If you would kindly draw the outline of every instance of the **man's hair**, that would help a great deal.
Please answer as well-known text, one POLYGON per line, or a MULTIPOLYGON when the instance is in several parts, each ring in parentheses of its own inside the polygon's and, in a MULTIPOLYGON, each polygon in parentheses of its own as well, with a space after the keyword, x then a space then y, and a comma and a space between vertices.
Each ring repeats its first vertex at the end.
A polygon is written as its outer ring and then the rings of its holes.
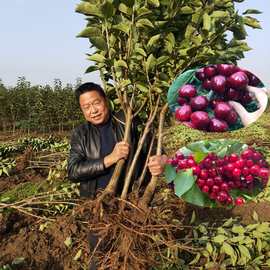
POLYGON ((78 102, 79 104, 79 100, 80 96, 81 95, 87 92, 93 91, 97 91, 100 95, 101 96, 105 99, 106 99, 106 95, 103 89, 100 85, 94 83, 88 82, 79 86, 75 91, 75 95, 78 102))

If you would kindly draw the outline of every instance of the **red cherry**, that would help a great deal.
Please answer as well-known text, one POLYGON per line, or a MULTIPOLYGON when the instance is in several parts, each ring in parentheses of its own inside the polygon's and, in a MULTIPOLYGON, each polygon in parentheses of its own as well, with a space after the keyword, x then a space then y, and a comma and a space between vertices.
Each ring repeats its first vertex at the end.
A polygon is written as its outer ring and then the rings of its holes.
POLYGON ((202 67, 201 69, 197 70, 196 74, 194 75, 201 81, 203 81, 205 79, 205 75, 202 67))
POLYGON ((228 196, 227 201, 228 204, 232 204, 233 202, 233 200, 231 196, 228 196))
POLYGON ((207 90, 210 90, 212 87, 211 79, 205 79, 202 84, 202 87, 207 90))
POLYGON ((227 170, 229 171, 233 171, 235 167, 234 166, 232 163, 229 163, 226 167, 227 170))
POLYGON ((214 181, 213 178, 209 178, 206 180, 206 184, 208 187, 212 187, 214 185, 214 181))
POLYGON ((227 91, 226 95, 228 100, 231 100, 238 101, 240 96, 240 92, 232 88, 229 88, 227 91))
POLYGON ((235 200, 235 204, 237 205, 241 205, 245 203, 245 202, 244 198, 240 197, 237 197, 235 200))
POLYGON ((229 156, 229 160, 230 162, 234 162, 238 161, 238 157, 239 158, 237 154, 232 154, 229 156))
POLYGON ((189 121, 192 113, 192 110, 190 105, 184 104, 184 105, 180 107, 175 110, 175 118, 179 121, 189 121))
POLYGON ((228 195, 225 191, 221 191, 218 193, 218 197, 221 199, 218 201, 222 202, 226 201, 228 197, 228 195))
POLYGON ((223 182, 221 177, 219 176, 218 176, 214 178, 214 183, 218 186, 220 186, 223 182))
POLYGON ((213 77, 217 72, 215 67, 213 66, 207 66, 206 68, 205 66, 203 70, 206 77, 209 78, 213 77))
POLYGON ((200 173, 200 178, 205 179, 209 178, 208 177, 208 173, 207 170, 203 169, 202 169, 200 173))
POLYGON ((254 163, 251 159, 247 159, 249 160, 246 160, 246 165, 247 167, 251 167, 255 164, 254 163))
POLYGON ((179 153, 175 153, 177 154, 175 155, 178 160, 180 160, 184 159, 184 155, 180 152, 179 153))
POLYGON ((212 192, 217 193, 221 190, 220 189, 219 186, 215 185, 213 185, 212 188, 212 192))
POLYGON ((229 188, 234 188, 235 186, 235 185, 233 181, 229 181, 228 184, 229 188))
POLYGON ((196 181, 198 186, 201 187, 203 187, 204 186, 206 181, 204 179, 198 178, 200 179, 196 179, 198 180, 196 181))
POLYGON ((241 158, 234 163, 235 167, 239 168, 240 169, 244 167, 245 163, 245 161, 241 158))
POLYGON ((259 176, 264 179, 267 179, 268 181, 269 175, 269 169, 265 168, 260 168, 259 172, 259 176))
POLYGON ((223 183, 220 188, 222 189, 220 190, 227 191, 229 190, 229 187, 227 183, 223 183))
POLYGON ((187 166, 190 167, 191 167, 196 165, 196 162, 192 159, 188 159, 187 162, 187 166))
POLYGON ((211 192, 209 196, 211 198, 209 199, 215 200, 217 198, 217 194, 215 192, 211 192))
POLYGON ((181 169, 185 169, 187 166, 186 160, 184 158, 183 160, 179 160, 178 163, 178 168, 181 169))
POLYGON ((178 93, 180 97, 185 97, 190 98, 196 96, 197 92, 196 88, 191 84, 186 84, 182 86, 178 91, 178 93))
POLYGON ((245 178, 246 182, 249 183, 253 182, 254 179, 252 175, 247 175, 245 178))
POLYGON ((232 175, 235 177, 240 177, 241 173, 241 170, 237 168, 234 168, 232 172, 232 175))
POLYGON ((250 169, 250 171, 252 175, 259 175, 260 167, 257 165, 253 165, 250 169))
POLYGON ((247 149, 243 151, 241 155, 241 157, 245 159, 252 158, 253 156, 253 151, 251 149, 247 149))
POLYGON ((193 174, 199 176, 201 171, 200 167, 198 166, 193 166, 192 168, 193 174))
POLYGON ((236 181, 235 183, 234 181, 235 188, 240 188, 242 185, 240 181, 236 181))
POLYGON ((202 191, 206 193, 210 192, 209 191, 209 187, 206 185, 205 184, 202 188, 202 191))
POLYGON ((245 176, 246 176, 250 173, 248 167, 244 167, 242 170, 242 175, 245 176))
POLYGON ((254 161, 255 160, 258 161, 258 160, 262 159, 262 155, 258 152, 254 152, 252 157, 254 161))
POLYGON ((178 97, 177 100, 178 104, 181 105, 187 104, 188 102, 186 99, 182 97, 178 97))
POLYGON ((216 169, 212 168, 213 169, 209 169, 208 172, 208 173, 210 177, 214 177, 218 175, 217 174, 216 169))

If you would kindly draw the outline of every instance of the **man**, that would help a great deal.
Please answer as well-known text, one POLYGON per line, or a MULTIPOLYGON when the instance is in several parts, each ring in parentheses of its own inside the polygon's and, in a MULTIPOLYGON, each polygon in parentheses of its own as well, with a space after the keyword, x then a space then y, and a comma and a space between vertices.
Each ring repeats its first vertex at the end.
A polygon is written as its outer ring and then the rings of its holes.
MULTIPOLYGON (((85 118, 86 123, 79 126, 73 131, 71 142, 71 148, 68 163, 68 175, 70 180, 76 181, 80 181, 80 193, 81 197, 95 198, 97 190, 101 190, 105 189, 109 182, 112 175, 116 163, 121 159, 126 159, 126 169, 132 160, 138 142, 136 126, 133 123, 131 128, 130 141, 128 142, 123 141, 125 125, 124 113, 120 113, 114 114, 110 111, 107 98, 103 90, 99 85, 92 83, 85 83, 78 88, 75 92, 76 97, 85 118)), ((159 175, 163 172, 166 156, 152 156, 149 160, 148 167, 151 174, 155 176, 159 175)), ((98 237, 89 232, 89 240, 90 250, 94 250, 98 241, 98 237)), ((120 178, 119 188, 118 193, 120 193, 123 185, 125 170, 120 178)), ((89 270, 97 269, 95 259, 89 264, 89 270)), ((138 177, 143 164, 138 164, 134 177, 138 177)), ((145 160, 142 156, 139 159, 139 163, 145 160)))
MULTIPOLYGON (((76 89, 75 94, 80 107, 87 122, 77 127, 73 132, 71 140, 71 147, 68 165, 68 175, 70 180, 76 181, 80 181, 80 193, 82 197, 94 198, 98 189, 105 189, 112 175, 116 163, 121 159, 125 159, 127 165, 131 163, 138 141, 136 127, 133 123, 129 142, 124 142, 123 138, 125 126, 125 121, 123 113, 114 114, 110 111, 107 98, 103 90, 99 85, 92 83, 85 83, 76 89)), ((162 174, 166 156, 162 156, 152 156, 149 160, 148 167, 151 175, 156 176, 162 174)), ((122 187, 124 179, 120 180, 120 188, 122 187)), ((143 160, 140 157, 139 161, 143 160)), ((136 170, 137 174, 140 171, 136 170)))

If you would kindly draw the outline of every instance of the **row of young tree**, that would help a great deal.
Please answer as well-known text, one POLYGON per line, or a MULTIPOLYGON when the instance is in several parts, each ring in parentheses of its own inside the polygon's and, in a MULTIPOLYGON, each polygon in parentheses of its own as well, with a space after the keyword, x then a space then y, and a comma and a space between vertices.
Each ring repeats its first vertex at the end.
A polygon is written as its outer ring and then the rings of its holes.
POLYGON ((62 86, 62 82, 58 79, 55 79, 53 86, 46 85, 44 86, 38 85, 32 86, 30 82, 24 77, 19 77, 15 87, 6 87, 0 80, 0 130, 5 131, 11 131, 15 132, 17 130, 28 132, 32 131, 47 132, 54 130, 61 131, 72 128, 82 120, 82 116, 78 105, 75 99, 74 92, 75 88, 81 83, 80 79, 77 79, 76 85, 67 84, 66 86, 62 86))

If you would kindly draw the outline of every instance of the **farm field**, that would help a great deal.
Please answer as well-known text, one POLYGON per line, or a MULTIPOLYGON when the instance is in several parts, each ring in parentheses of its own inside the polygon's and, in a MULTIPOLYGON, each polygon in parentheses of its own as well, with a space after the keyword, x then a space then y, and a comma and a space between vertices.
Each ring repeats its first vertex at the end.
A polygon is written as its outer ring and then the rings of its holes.
MULTIPOLYGON (((86 269, 90 257, 87 240, 88 226, 87 222, 91 215, 91 201, 81 201, 78 196, 78 186, 67 179, 66 174, 66 162, 69 145, 69 132, 52 136, 39 134, 28 137, 24 135, 1 133, 0 217, 0 260, 2 269, 86 269)), ((175 257, 174 248, 164 248, 163 252, 172 257, 171 264, 166 263, 160 268, 152 269, 179 269, 172 267, 187 265, 192 269, 198 269, 203 266, 207 265, 212 267, 225 265, 229 269, 242 269, 239 261, 249 269, 269 269, 270 202, 270 190, 268 186, 254 201, 232 209, 219 208, 215 209, 202 208, 187 204, 173 194, 164 181, 160 181, 159 188, 155 195, 154 204, 162 212, 161 200, 168 205, 174 216, 170 216, 172 224, 178 223, 178 234, 179 241, 176 237, 174 242, 188 245, 188 250, 178 250, 178 258, 175 257), (192 252, 193 248, 197 253, 192 252)), ((242 132, 226 133, 226 138, 238 139, 250 145, 256 145, 264 154, 269 163, 270 158, 269 131, 269 112, 251 126, 245 129, 246 136, 242 137, 242 132)), ((166 129, 164 146, 167 152, 172 155, 175 151, 188 143, 198 141, 202 135, 200 131, 187 128, 181 124, 166 129)), ((204 139, 211 138, 223 138, 224 134, 204 134, 204 139)), ((211 269, 223 269, 221 268, 207 268, 211 269)))

